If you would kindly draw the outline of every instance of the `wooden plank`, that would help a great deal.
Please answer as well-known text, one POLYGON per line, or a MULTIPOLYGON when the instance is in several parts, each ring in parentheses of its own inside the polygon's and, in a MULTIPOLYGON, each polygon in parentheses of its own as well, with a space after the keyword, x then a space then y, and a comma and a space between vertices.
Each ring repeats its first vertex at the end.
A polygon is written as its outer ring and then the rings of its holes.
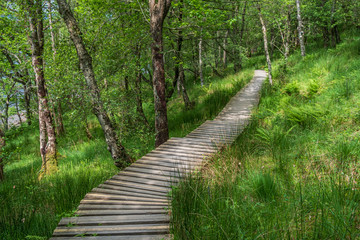
POLYGON ((197 156, 201 157, 210 155, 212 154, 208 152, 194 151, 188 151, 181 149, 177 149, 176 147, 170 146, 172 147, 162 145, 162 147, 159 147, 152 151, 152 153, 169 154, 177 156, 193 156, 197 157, 197 156))
POLYGON ((156 166, 148 164, 138 163, 140 162, 136 162, 130 165, 132 166, 129 167, 143 168, 156 170, 170 172, 170 173, 187 172, 187 170, 185 169, 180 169, 177 167, 172 167, 156 165, 156 166), (180 170, 182 171, 179 171, 180 170))
POLYGON ((106 204, 99 204, 83 203, 79 205, 78 210, 101 210, 101 211, 105 210, 109 210, 113 211, 118 210, 124 211, 125 210, 164 210, 164 206, 160 205, 126 205, 106 204))
POLYGON ((131 182, 124 181, 112 179, 110 179, 105 182, 105 183, 119 186, 130 187, 130 188, 132 187, 138 189, 150 190, 155 192, 167 194, 170 188, 171 187, 163 187, 147 185, 131 182))
POLYGON ((162 181, 167 181, 173 183, 179 182, 179 177, 167 176, 161 174, 157 174, 151 173, 153 174, 148 174, 148 172, 137 172, 126 170, 119 173, 119 175, 121 175, 135 177, 150 179, 162 181))
POLYGON ((189 161, 195 161, 200 160, 204 157, 201 155, 184 154, 176 153, 169 153, 171 152, 162 153, 158 151, 153 151, 149 153, 144 157, 142 158, 149 158, 147 159, 154 158, 159 158, 163 159, 163 158, 167 159, 171 159, 189 161))
POLYGON ((81 237, 53 237, 49 240, 158 240, 162 239, 163 240, 167 240, 171 238, 164 235, 142 235, 140 236, 101 236, 81 237))
POLYGON ((129 172, 143 173, 164 176, 175 178, 181 178, 184 174, 180 172, 170 171, 158 170, 154 170, 150 168, 138 167, 139 166, 134 167, 130 166, 132 167, 127 167, 125 170, 129 172))
POLYGON ((163 209, 146 209, 132 210, 134 209, 126 210, 127 209, 120 210, 116 210, 110 209, 112 210, 78 210, 76 213, 77 215, 82 216, 97 216, 116 215, 133 215, 152 214, 167 214, 167 211, 163 209))
POLYGON ((210 134, 212 133, 205 134, 191 133, 187 135, 187 137, 191 137, 204 138, 221 139, 228 140, 233 140, 235 136, 229 136, 217 134, 210 134))
POLYGON ((167 141, 167 142, 161 145, 160 147, 164 146, 177 148, 182 149, 184 149, 194 151, 200 151, 212 153, 217 152, 218 150, 216 147, 208 145, 200 145, 196 143, 187 142, 179 141, 167 141))
POLYGON ((164 159, 160 160, 154 160, 143 157, 143 158, 138 160, 136 163, 140 163, 149 165, 160 166, 170 167, 180 169, 181 172, 183 168, 184 169, 190 170, 193 169, 198 166, 199 166, 203 165, 201 161, 197 162, 187 162, 185 163, 178 160, 168 160, 164 159))
POLYGON ((145 215, 132 215, 110 216, 88 216, 80 217, 64 218, 59 222, 59 226, 67 226, 72 225, 85 226, 89 226, 93 225, 97 226, 102 225, 119 225, 142 224, 151 224, 168 223, 170 219, 168 215, 162 214, 149 214, 145 215))
POLYGON ((116 200, 131 201, 150 202, 157 202, 166 203, 169 201, 165 199, 149 198, 145 198, 132 196, 118 195, 106 193, 95 192, 91 192, 87 194, 86 194, 84 198, 85 199, 104 200, 116 200))
POLYGON ((123 189, 121 190, 117 189, 101 188, 100 184, 98 188, 96 188, 92 189, 91 193, 103 193, 119 195, 128 196, 138 197, 149 198, 163 199, 167 199, 167 197, 165 196, 156 194, 156 196, 153 192, 149 193, 141 193, 132 191, 128 191, 131 189, 123 189))
POLYGON ((147 155, 138 160, 140 162, 141 160, 145 160, 149 162, 147 163, 152 163, 157 162, 161 163, 165 162, 181 164, 195 164, 201 162, 202 158, 190 158, 178 156, 174 156, 172 157, 167 155, 163 155, 157 154, 156 156, 150 155, 152 156, 147 155))
POLYGON ((174 137, 167 141, 181 142, 188 143, 196 143, 198 145, 214 147, 216 147, 210 139, 198 141, 191 139, 185 138, 187 137, 181 138, 176 138, 174 137))
POLYGON ((150 189, 141 189, 135 188, 132 186, 125 186, 117 184, 118 183, 114 184, 110 182, 106 183, 106 181, 104 184, 100 184, 98 187, 98 188, 110 190, 123 191, 129 192, 129 194, 139 194, 144 196, 142 197, 148 196, 159 197, 163 197, 165 196, 167 192, 166 193, 162 192, 154 191, 150 189))
POLYGON ((96 235, 97 237, 104 236, 127 236, 148 235, 168 234, 170 230, 162 228, 164 229, 141 229, 119 230, 103 230, 105 231, 93 230, 95 231, 90 230, 82 231, 84 230, 62 231, 55 231, 53 235, 55 237, 82 237, 77 239, 83 239, 83 237, 96 235))
POLYGON ((165 150, 165 146, 167 148, 173 148, 177 150, 186 151, 194 151, 202 153, 206 153, 210 155, 218 151, 217 149, 213 148, 206 147, 202 146, 198 146, 184 143, 166 143, 157 148, 158 149, 165 150))
POLYGON ((161 181, 149 179, 143 178, 134 177, 121 175, 116 175, 111 178, 113 180, 117 180, 129 182, 142 184, 147 186, 151 185, 150 186, 164 187, 171 188, 169 187, 173 184, 167 181, 161 181))
POLYGON ((79 203, 83 204, 102 205, 102 204, 107 205, 124 205, 149 206, 156 206, 167 207, 168 205, 167 203, 157 202, 146 201, 146 202, 137 201, 119 200, 104 200, 88 199, 84 199, 79 203))

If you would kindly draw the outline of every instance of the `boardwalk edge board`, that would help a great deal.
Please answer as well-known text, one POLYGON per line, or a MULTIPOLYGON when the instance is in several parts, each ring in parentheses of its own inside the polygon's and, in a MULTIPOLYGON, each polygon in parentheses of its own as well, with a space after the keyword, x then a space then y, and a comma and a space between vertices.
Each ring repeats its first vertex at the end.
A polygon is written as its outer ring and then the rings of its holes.
POLYGON ((185 175, 202 167, 206 164, 206 160, 210 158, 225 146, 234 142, 236 138, 240 135, 245 127, 249 124, 252 110, 259 103, 261 85, 267 76, 266 71, 256 70, 253 79, 231 99, 214 120, 208 120, 183 138, 174 137, 100 185, 87 194, 81 202, 74 217, 61 219, 50 240, 151 240, 170 239, 169 232, 169 224, 170 220, 169 211, 170 205, 169 192, 185 175))

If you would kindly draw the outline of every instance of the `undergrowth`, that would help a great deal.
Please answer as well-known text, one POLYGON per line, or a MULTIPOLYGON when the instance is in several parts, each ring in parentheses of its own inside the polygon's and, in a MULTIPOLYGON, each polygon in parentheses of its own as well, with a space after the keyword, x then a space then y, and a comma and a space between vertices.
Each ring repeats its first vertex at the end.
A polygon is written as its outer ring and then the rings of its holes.
POLYGON ((335 49, 320 49, 311 51, 302 61, 300 54, 291 56, 285 73, 279 62, 275 63, 274 86, 265 85, 262 90, 262 97, 258 108, 254 113, 252 121, 235 143, 213 158, 201 171, 190 176, 172 191, 172 215, 171 230, 176 239, 360 239, 360 194, 359 190, 360 158, 360 88, 360 57, 359 53, 360 39, 356 37, 350 37, 335 49))

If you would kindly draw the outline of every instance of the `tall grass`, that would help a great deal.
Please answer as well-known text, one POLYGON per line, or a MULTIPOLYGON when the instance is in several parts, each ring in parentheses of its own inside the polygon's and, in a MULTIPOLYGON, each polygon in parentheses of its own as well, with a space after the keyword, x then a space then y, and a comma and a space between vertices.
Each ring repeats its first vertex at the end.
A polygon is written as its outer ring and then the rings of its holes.
POLYGON ((278 64, 275 64, 275 86, 264 85, 259 107, 253 116, 252 122, 234 144, 212 159, 202 172, 188 176, 172 193, 172 223, 171 227, 174 239, 360 239, 360 182, 360 146, 359 121, 360 91, 360 56, 358 50, 360 39, 356 37, 350 37, 335 49, 323 49, 311 51, 303 61, 299 55, 294 55, 290 58, 286 73, 282 72, 278 64))

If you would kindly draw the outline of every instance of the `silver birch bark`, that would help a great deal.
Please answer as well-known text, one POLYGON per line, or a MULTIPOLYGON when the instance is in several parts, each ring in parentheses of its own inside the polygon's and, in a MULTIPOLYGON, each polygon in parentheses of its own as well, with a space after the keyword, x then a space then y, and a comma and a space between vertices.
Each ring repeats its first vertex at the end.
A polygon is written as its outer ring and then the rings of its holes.
POLYGON ((303 58, 306 54, 305 50, 304 37, 303 24, 301 16, 300 0, 296 0, 297 12, 298 26, 299 42, 300 42, 301 56, 303 56, 303 58))
POLYGON ((264 47, 266 58, 267 63, 268 67, 268 73, 269 81, 270 85, 273 85, 272 76, 272 68, 271 61, 268 48, 267 33, 267 31, 265 23, 262 16, 260 7, 258 5, 259 16, 262 27, 263 39, 264 43, 264 47))

